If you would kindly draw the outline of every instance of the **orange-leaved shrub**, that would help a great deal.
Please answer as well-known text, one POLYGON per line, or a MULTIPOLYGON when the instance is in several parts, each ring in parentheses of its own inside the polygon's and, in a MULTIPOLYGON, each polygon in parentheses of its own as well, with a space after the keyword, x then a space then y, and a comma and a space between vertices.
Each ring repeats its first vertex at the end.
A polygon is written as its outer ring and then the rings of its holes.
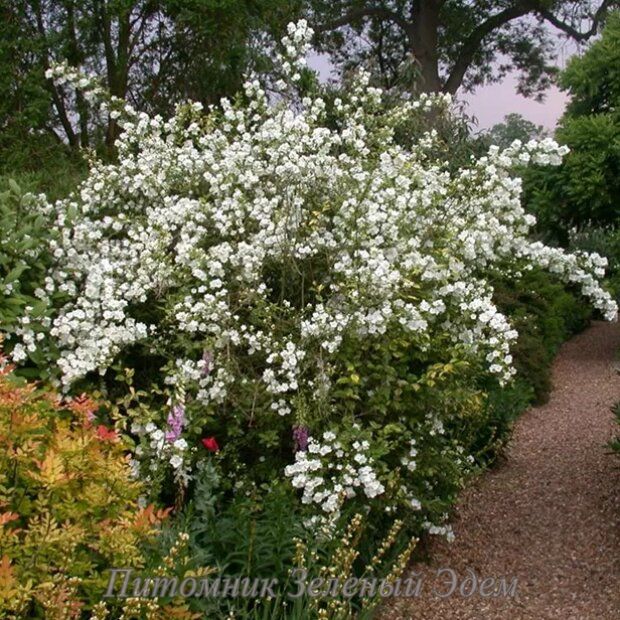
POLYGON ((102 598, 111 567, 141 567, 146 563, 140 546, 155 537, 160 522, 168 512, 150 506, 139 508, 140 483, 132 478, 126 450, 115 432, 94 422, 95 403, 85 397, 65 400, 32 384, 21 382, 13 375, 11 367, 0 353, 0 617, 37 618, 79 618, 102 598))

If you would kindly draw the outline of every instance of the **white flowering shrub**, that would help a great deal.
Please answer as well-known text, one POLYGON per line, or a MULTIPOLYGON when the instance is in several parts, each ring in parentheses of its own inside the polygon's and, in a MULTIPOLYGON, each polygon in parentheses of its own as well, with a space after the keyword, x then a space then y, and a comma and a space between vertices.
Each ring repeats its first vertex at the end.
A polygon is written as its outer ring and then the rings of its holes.
MULTIPOLYGON (((87 178, 73 196, 42 207, 55 221, 50 248, 55 262, 37 296, 49 310, 40 316, 23 315, 12 357, 19 362, 31 354, 49 354, 66 389, 101 373, 110 389, 112 369, 131 367, 151 391, 151 413, 124 426, 140 442, 135 471, 149 477, 160 458, 182 486, 191 481, 192 461, 200 457, 199 439, 211 434, 232 470, 267 479, 283 471, 302 492, 302 501, 322 512, 336 511, 347 498, 397 497, 414 512, 425 507, 418 494, 443 493, 422 483, 439 475, 437 465, 429 462, 412 491, 402 482, 416 467, 415 433, 443 434, 450 410, 427 396, 446 385, 462 389, 486 373, 504 384, 514 376, 511 346, 518 334, 493 302, 495 277, 513 277, 539 266, 576 286, 608 320, 616 316, 616 305, 599 283, 606 263, 598 255, 572 254, 529 240, 533 220, 520 205, 521 181, 511 171, 523 163, 558 165, 566 149, 549 140, 489 149, 489 154, 456 171, 433 155, 437 136, 431 131, 407 147, 394 138, 403 124, 433 108, 435 114, 449 114, 449 99, 440 95, 384 109, 381 90, 369 87, 368 76, 360 73, 347 99, 328 99, 319 88, 297 94, 311 33, 303 21, 290 27, 280 62, 284 75, 277 96, 268 97, 258 78, 249 79, 239 100, 205 112, 199 104, 183 105, 172 119, 149 116, 118 100, 103 100, 100 112, 113 115, 121 126, 116 163, 94 162, 87 178), (375 457, 371 443, 391 423, 414 441, 398 455, 386 449, 375 457), (369 430, 369 438, 345 445, 338 433, 357 424, 369 430), (292 427, 307 435, 293 457, 292 427), (59 307, 50 302, 61 294, 67 301, 59 307)), ((470 465, 463 447, 446 438, 432 444, 435 456, 455 465, 444 496, 453 497, 456 482, 470 465)), ((101 90, 77 71, 59 66, 49 74, 90 92, 92 100, 101 100, 101 90)))

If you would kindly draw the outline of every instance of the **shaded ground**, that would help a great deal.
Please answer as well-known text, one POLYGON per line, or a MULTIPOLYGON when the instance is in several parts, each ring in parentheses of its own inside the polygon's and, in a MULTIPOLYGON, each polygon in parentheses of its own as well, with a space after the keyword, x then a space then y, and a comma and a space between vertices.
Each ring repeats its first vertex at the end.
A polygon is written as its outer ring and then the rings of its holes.
MULTIPOLYGON (((620 399, 620 375, 613 361, 620 346, 620 325, 595 323, 592 327, 563 346, 553 366, 553 393, 547 405, 529 410, 518 420, 505 462, 496 469, 485 474, 462 495, 453 524, 456 536, 455 543, 435 542, 431 545, 432 565, 413 566, 422 584, 420 596, 390 600, 379 615, 380 619, 571 620, 620 620, 620 460, 605 446, 617 431, 609 407, 620 399), (447 592, 453 582, 450 574, 444 572, 439 580, 435 574, 440 567, 449 567, 459 575, 459 587, 471 568, 480 579, 507 577, 507 584, 517 577, 517 596, 461 596, 458 590, 450 597, 440 597, 433 592, 447 592)), ((463 593, 469 592, 470 582, 464 584, 463 593)), ((495 590, 488 581, 485 590, 495 590)))

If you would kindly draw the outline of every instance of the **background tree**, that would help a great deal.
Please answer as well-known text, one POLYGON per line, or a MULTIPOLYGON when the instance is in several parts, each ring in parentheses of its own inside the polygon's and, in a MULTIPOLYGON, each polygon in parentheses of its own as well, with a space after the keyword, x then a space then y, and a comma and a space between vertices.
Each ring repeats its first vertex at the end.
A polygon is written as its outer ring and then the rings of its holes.
POLYGON ((516 69, 520 73, 519 92, 528 95, 539 95, 548 85, 555 70, 552 62, 555 45, 547 25, 551 25, 565 35, 579 41, 585 41, 596 33, 609 7, 618 4, 615 0, 588 0, 564 1, 542 0, 468 1, 460 0, 311 0, 309 16, 319 33, 318 44, 322 50, 330 53, 341 70, 366 62, 386 87, 400 86, 409 90, 455 92, 460 89, 471 90, 482 83, 500 80, 508 71, 516 69))
POLYGON ((65 62, 99 75, 112 95, 126 99, 139 109, 169 114, 176 103, 189 98, 209 104, 238 91, 244 72, 262 60, 262 34, 271 30, 280 31, 288 20, 295 0, 255 2, 250 0, 35 0, 5 0, 0 6, 0 82, 6 95, 0 104, 0 147, 4 153, 20 151, 44 133, 47 141, 76 148, 99 145, 102 141, 110 148, 118 131, 114 119, 100 118, 89 108, 79 92, 75 95, 45 78, 45 71, 54 63, 65 62))
POLYGON ((43 77, 43 71, 38 65, 37 59, 42 55, 40 42, 33 29, 28 28, 22 3, 10 2, 1 2, 0 7, 0 90, 3 94, 0 98, 0 168, 25 166, 34 152, 39 154, 53 148, 58 144, 59 136, 48 125, 51 103, 50 93, 43 77), (30 145, 30 149, 21 149, 18 145, 30 145), (26 150, 30 151, 25 157, 21 156, 26 150))
POLYGON ((111 143, 115 134, 115 122, 108 118, 103 126, 93 115, 80 93, 74 95, 45 78, 45 71, 54 63, 63 62, 95 72, 102 77, 110 93, 119 97, 138 98, 145 80, 150 80, 158 71, 167 32, 163 25, 163 15, 156 2, 145 0, 88 0, 82 3, 71 0, 9 0, 3 4, 4 19, 0 26, 3 43, 1 52, 2 72, 11 86, 11 97, 3 99, 0 122, 3 128, 8 126, 32 133, 44 132, 60 143, 65 143, 72 147, 88 147, 101 131, 105 133, 107 144, 111 143))
POLYGON ((556 133, 557 140, 568 145, 571 149, 562 166, 552 171, 536 171, 528 182, 529 203, 541 222, 562 240, 567 240, 569 228, 589 224, 618 227, 620 218, 620 13, 612 13, 600 38, 580 57, 574 57, 560 76, 559 83, 572 96, 556 133))
POLYGON ((534 123, 526 119, 520 113, 510 113, 504 116, 503 122, 496 124, 481 135, 481 139, 488 145, 494 144, 502 148, 509 147, 516 139, 525 142, 534 139, 540 139, 545 137, 547 132, 543 126, 534 123))
POLYGON ((263 72, 269 69, 268 40, 278 40, 299 8, 298 0, 208 0, 166 0, 166 13, 174 25, 174 33, 164 72, 166 83, 158 79, 144 96, 153 99, 154 104, 163 107, 171 100, 190 99, 207 103, 217 103, 222 96, 231 96, 239 90, 246 72, 251 69, 263 72))

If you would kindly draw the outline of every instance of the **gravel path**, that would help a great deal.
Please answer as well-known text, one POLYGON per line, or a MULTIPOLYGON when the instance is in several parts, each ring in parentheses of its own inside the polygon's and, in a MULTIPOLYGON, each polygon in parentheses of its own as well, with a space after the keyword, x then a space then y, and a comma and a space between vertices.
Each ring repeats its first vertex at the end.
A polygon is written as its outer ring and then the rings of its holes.
POLYGON ((519 419, 504 463, 480 477, 476 483, 462 494, 453 523, 457 541, 451 544, 437 541, 430 546, 431 564, 413 566, 421 587, 419 596, 395 599, 387 603, 378 616, 383 619, 568 620, 620 620, 620 462, 605 445, 617 431, 609 407, 620 398, 620 375, 615 367, 614 358, 620 347, 620 327, 616 324, 595 323, 590 329, 565 344, 556 359, 553 370, 553 391, 548 404, 529 410, 519 419), (469 598, 459 595, 460 584, 467 595, 472 583, 464 582, 469 567, 479 579, 496 578, 495 585, 488 580, 485 591, 499 590, 499 578, 505 577, 508 585, 517 577, 517 596, 481 596, 480 589, 469 598), (459 578, 456 591, 451 597, 439 597, 453 585, 450 573, 435 574, 441 566, 451 568, 459 578))

